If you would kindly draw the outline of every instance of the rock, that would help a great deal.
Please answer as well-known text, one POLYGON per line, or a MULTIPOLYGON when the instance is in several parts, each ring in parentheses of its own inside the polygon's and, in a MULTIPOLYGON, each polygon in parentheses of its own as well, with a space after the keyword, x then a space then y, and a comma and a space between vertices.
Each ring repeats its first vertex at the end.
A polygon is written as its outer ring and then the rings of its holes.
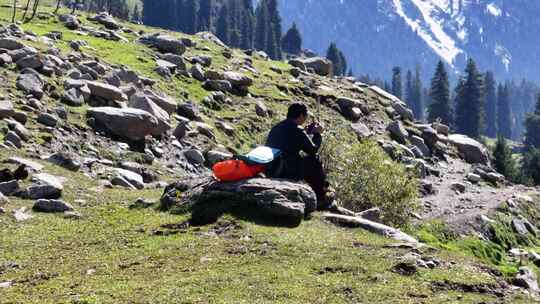
POLYGON ((523 220, 519 219, 516 218, 511 221, 511 224, 513 229, 517 234, 522 235, 524 236, 529 234, 529 232, 525 225, 525 223, 523 220))
POLYGON ((412 144, 418 148, 421 152, 424 157, 428 157, 431 156, 431 152, 429 148, 425 143, 423 139, 415 135, 414 135, 410 137, 411 144, 412 144))
POLYGON ((68 29, 73 30, 77 30, 80 26, 80 24, 76 16, 70 15, 60 15, 58 18, 68 29))
POLYGON ((381 222, 382 214, 381 210, 379 208, 373 207, 375 208, 371 208, 358 213, 359 214, 355 215, 365 219, 370 220, 370 221, 379 223, 381 222))
POLYGON ((52 175, 44 173, 36 174, 31 179, 35 182, 26 189, 26 194, 28 198, 35 199, 55 199, 60 197, 63 190, 63 186, 61 181, 56 177, 52 175))
POLYGON ((161 108, 167 112, 169 114, 171 114, 177 112, 177 108, 178 106, 176 102, 176 101, 169 97, 164 95, 159 95, 150 90, 144 90, 144 94, 149 98, 156 104, 161 108))
MULTIPOLYGON (((141 175, 131 171, 123 169, 117 168, 115 168, 114 171, 115 177, 119 177, 122 179, 126 181, 135 188, 140 190, 144 188, 144 183, 143 178, 141 175)), ((113 184, 115 184, 114 181, 113 184)))
POLYGON ((12 38, 0 38, 0 49, 12 50, 16 50, 21 49, 25 47, 19 40, 12 38))
POLYGON ((84 104, 85 100, 84 96, 83 96, 82 92, 75 88, 71 88, 63 93, 62 98, 62 102, 63 102, 68 105, 73 106, 81 106, 84 104))
POLYGON ((202 121, 202 118, 198 105, 192 102, 193 101, 189 101, 187 102, 179 105, 177 109, 177 113, 182 116, 188 118, 189 120, 202 121))
POLYGON ((200 64, 196 63, 191 67, 190 72, 193 78, 194 78, 200 81, 204 81, 206 80, 203 69, 202 68, 200 64))
POLYGON ((234 156, 230 153, 223 152, 219 151, 211 150, 206 153, 206 158, 211 166, 219 162, 230 159, 234 156))
POLYGON ((203 85, 204 88, 209 91, 216 91, 229 92, 232 90, 232 86, 230 82, 226 80, 206 80, 203 85))
POLYGON ((43 91, 44 83, 40 76, 35 71, 28 73, 23 73, 18 76, 16 83, 17 89, 21 90, 27 94, 33 95, 36 99, 41 99, 44 93, 43 91))
POLYGON ((174 54, 168 53, 166 54, 164 54, 161 58, 166 61, 174 65, 175 68, 181 70, 186 70, 186 65, 184 61, 182 56, 174 54))
MULTIPOLYGON (((235 130, 233 127, 226 123, 221 121, 216 121, 215 124, 216 128, 220 129, 222 131, 229 136, 234 136, 235 132, 235 130)), ((206 135, 211 138, 213 137, 213 133, 212 136, 210 136, 206 135)), ((202 131, 201 133, 203 133, 202 131)), ((206 133, 208 133, 207 131, 206 133)))
POLYGON ((17 148, 20 149, 22 148, 22 141, 20 137, 13 131, 9 131, 5 136, 4 139, 6 142, 10 142, 12 144, 17 148))
POLYGON ((394 121, 388 125, 387 129, 396 140, 401 143, 405 143, 406 139, 409 135, 408 131, 404 128, 403 124, 399 121, 394 121))
POLYGON ((159 130, 160 132, 158 120, 151 114, 145 111, 139 109, 127 108, 122 109, 110 107, 101 107, 97 108, 92 108, 88 110, 88 117, 94 118, 97 124, 105 128, 109 133, 132 140, 141 140, 150 135, 160 135, 159 130))
POLYGON ((142 198, 138 198, 135 202, 128 206, 130 207, 127 208, 134 210, 146 209, 152 207, 156 204, 156 202, 147 200, 142 198))
POLYGON ((114 86, 108 84, 92 81, 85 82, 86 83, 91 93, 91 95, 99 97, 109 101, 127 101, 128 99, 126 95, 118 88, 114 86))
POLYGON ((99 23, 105 26, 107 29, 112 30, 117 30, 121 28, 121 26, 115 21, 113 17, 106 12, 102 12, 97 15, 91 18, 87 18, 91 21, 94 21, 99 23))
POLYGON ((4 162, 15 164, 20 166, 23 165, 32 172, 36 173, 42 171, 44 167, 40 164, 34 161, 18 157, 10 157, 4 162))
POLYGON ((515 285, 525 288, 536 294, 540 291, 536 275, 534 271, 527 267, 520 267, 518 273, 514 282, 515 285))
POLYGON ((191 150, 184 151, 184 154, 190 163, 197 164, 203 164, 205 161, 205 159, 203 155, 200 150, 194 149, 189 149, 191 150))
POLYGON ((20 222, 28 220, 32 218, 33 218, 33 216, 27 212, 27 207, 23 207, 19 209, 18 209, 13 212, 13 216, 14 216, 16 222, 20 222))
POLYGON ((466 190, 466 188, 465 184, 456 182, 451 184, 451 189, 460 193, 464 193, 466 190))
POLYGON ((436 122, 432 124, 433 129, 434 129, 439 133, 443 135, 448 136, 449 134, 450 128, 447 126, 441 123, 436 122))
POLYGON ((408 108, 406 104, 402 102, 396 102, 392 104, 394 110, 400 115, 403 120, 407 120, 414 121, 414 116, 412 110, 408 108))
POLYGON ((72 171, 77 171, 81 168, 81 164, 80 162, 76 160, 75 155, 67 152, 58 152, 51 155, 47 158, 47 160, 57 165, 72 171))
POLYGON ((8 54, 7 53, 4 53, 0 54, 0 67, 11 64, 13 61, 12 57, 8 54))
POLYGON ((340 108, 340 113, 347 118, 355 121, 359 119, 362 115, 362 111, 360 110, 361 104, 359 101, 354 99, 342 96, 337 99, 337 103, 340 108))
POLYGON ((140 38, 140 42, 151 46, 157 49, 163 53, 170 53, 178 55, 182 55, 186 50, 185 46, 181 40, 166 34, 162 33, 155 33, 153 34, 147 35, 140 38))
POLYGON ((174 137, 178 140, 180 140, 187 134, 188 128, 187 123, 183 122, 180 122, 177 126, 173 132, 174 137))
POLYGON ((431 150, 435 149, 439 140, 436 130, 430 127, 422 129, 422 138, 426 144, 431 150))
POLYGON ((411 243, 419 243, 416 239, 409 235, 397 229, 378 223, 371 221, 361 217, 356 217, 327 213, 322 214, 322 218, 336 224, 347 227, 354 228, 362 228, 367 230, 373 233, 377 234, 394 239, 399 241, 411 243))
POLYGON ((294 60, 289 60, 289 64, 300 69, 304 71, 313 70, 317 74, 323 76, 327 76, 333 74, 333 66, 330 60, 320 57, 313 57, 311 58, 297 58, 294 60))
POLYGON ((38 122, 46 126, 53 127, 57 126, 58 120, 55 116, 51 115, 53 114, 46 113, 42 113, 38 115, 37 122, 38 122))
MULTIPOLYGON (((4 195, 4 194, 0 192, 0 206, 3 206, 9 203, 10 203, 10 202, 9 198, 4 195)), ((1 211, 0 213, 2 213, 1 211)))
POLYGON ((260 100, 256 100, 255 105, 255 111, 257 115, 263 117, 267 117, 269 113, 267 108, 265 104, 260 100))
POLYGON ((74 209, 71 204, 66 203, 61 200, 53 199, 50 200, 46 199, 39 199, 34 203, 33 210, 36 211, 41 212, 56 213, 60 213, 74 210, 74 209))
POLYGON ((156 63, 158 67, 167 69, 172 73, 170 74, 174 74, 176 70, 177 66, 174 64, 168 61, 160 59, 158 59, 157 58, 156 63))
POLYGON ((173 74, 172 75, 171 69, 164 66, 159 66, 154 69, 154 70, 157 74, 164 78, 169 79, 171 78, 173 74))
POLYGON ((252 85, 253 83, 253 79, 239 72, 228 71, 223 73, 223 75, 224 79, 228 81, 233 87, 248 87, 252 85))
POLYGON ((23 69, 28 68, 37 70, 41 69, 44 65, 45 61, 44 57, 38 54, 33 54, 35 55, 29 55, 24 57, 20 59, 16 62, 17 67, 22 70, 23 69))
POLYGON ((7 196, 12 195, 16 193, 20 190, 19 184, 17 180, 11 180, 13 181, 4 182, 0 183, 0 193, 7 196))
POLYGON ((255 206, 261 209, 260 211, 270 216, 277 222, 283 222, 299 224, 305 215, 315 211, 317 204, 315 195, 311 188, 305 184, 292 182, 283 180, 254 178, 233 183, 224 183, 208 181, 187 181, 192 185, 187 185, 183 181, 170 185, 166 188, 161 200, 162 207, 169 208, 184 208, 191 209, 192 213, 191 223, 196 224, 202 224, 214 221, 223 213, 233 208, 237 208, 255 206), (177 195, 178 191, 183 192, 182 196, 177 195))
POLYGON ((469 173, 467 176, 467 180, 474 184, 476 184, 480 182, 481 180, 481 176, 478 175, 473 173, 469 173))
POLYGON ((360 122, 356 122, 351 124, 351 128, 352 128, 354 132, 357 136, 360 141, 367 138, 371 137, 373 134, 369 128, 364 124, 360 122))
POLYGON ((158 121, 158 127, 156 131, 159 133, 153 135, 158 135, 166 132, 171 129, 170 120, 169 114, 164 110, 155 104, 152 100, 142 93, 136 93, 131 97, 129 102, 129 106, 133 108, 143 110, 153 115, 158 121))
POLYGON ((482 144, 475 140, 471 138, 464 135, 457 134, 453 134, 447 137, 451 143, 458 148, 459 152, 463 159, 469 163, 477 163, 486 165, 489 164, 489 158, 487 150, 482 144))
POLYGON ((15 111, 13 105, 10 101, 6 100, 0 100, 0 119, 3 119, 11 117, 15 115, 15 111))
POLYGON ((210 67, 212 63, 212 57, 204 55, 199 55, 191 58, 192 65, 193 64, 199 64, 203 66, 204 67, 210 67))
POLYGON ((502 175, 498 173, 494 172, 491 172, 484 175, 484 179, 489 182, 496 184, 498 183, 502 183, 505 181, 505 177, 502 175))
POLYGON ((30 139, 31 135, 30 131, 27 130, 22 124, 17 121, 13 120, 7 120, 8 126, 8 127, 11 131, 15 132, 18 137, 22 140, 24 141, 28 141, 30 139))

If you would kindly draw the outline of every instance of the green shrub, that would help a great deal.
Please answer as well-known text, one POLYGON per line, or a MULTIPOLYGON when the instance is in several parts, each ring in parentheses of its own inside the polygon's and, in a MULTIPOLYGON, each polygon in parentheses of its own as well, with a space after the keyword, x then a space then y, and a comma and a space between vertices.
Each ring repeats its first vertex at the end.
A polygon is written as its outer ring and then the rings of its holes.
POLYGON ((320 156, 330 181, 335 188, 337 197, 343 206, 354 211, 362 211, 376 206, 381 209, 384 223, 399 226, 405 226, 408 222, 410 216, 418 207, 417 195, 418 189, 418 181, 406 171, 404 166, 392 161, 380 147, 377 143, 368 140, 360 143, 338 136, 327 138, 322 148, 320 156))

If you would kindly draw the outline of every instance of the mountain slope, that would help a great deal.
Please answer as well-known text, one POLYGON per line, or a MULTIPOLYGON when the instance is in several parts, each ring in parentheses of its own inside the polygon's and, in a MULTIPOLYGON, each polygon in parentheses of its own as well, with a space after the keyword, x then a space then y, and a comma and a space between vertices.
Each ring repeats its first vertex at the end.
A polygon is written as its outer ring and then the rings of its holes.
POLYGON ((335 40, 344 51, 358 73, 366 73, 382 77, 387 75, 394 64, 410 68, 419 63, 424 69, 424 73, 431 73, 435 61, 440 58, 453 67, 455 72, 462 70, 467 57, 473 57, 481 68, 493 70, 499 78, 506 78, 540 80, 540 75, 532 68, 540 63, 539 50, 539 38, 533 34, 540 30, 540 26, 535 18, 540 12, 540 3, 533 1, 480 0, 476 1, 456 0, 376 0, 354 1, 349 0, 309 1, 292 0, 280 2, 281 13, 285 21, 285 27, 294 21, 298 23, 305 39, 305 46, 323 54, 330 41, 335 40), (390 46, 394 44, 402 46, 399 50, 390 46))

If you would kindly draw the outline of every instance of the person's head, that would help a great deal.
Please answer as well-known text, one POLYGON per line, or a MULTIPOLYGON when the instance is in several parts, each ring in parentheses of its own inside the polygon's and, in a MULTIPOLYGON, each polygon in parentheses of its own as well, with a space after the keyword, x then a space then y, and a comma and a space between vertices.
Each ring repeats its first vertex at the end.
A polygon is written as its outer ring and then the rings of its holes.
POLYGON ((287 118, 292 120, 296 122, 295 123, 299 125, 303 125, 307 120, 308 116, 308 110, 306 106, 304 104, 300 103, 293 103, 288 109, 287 118))

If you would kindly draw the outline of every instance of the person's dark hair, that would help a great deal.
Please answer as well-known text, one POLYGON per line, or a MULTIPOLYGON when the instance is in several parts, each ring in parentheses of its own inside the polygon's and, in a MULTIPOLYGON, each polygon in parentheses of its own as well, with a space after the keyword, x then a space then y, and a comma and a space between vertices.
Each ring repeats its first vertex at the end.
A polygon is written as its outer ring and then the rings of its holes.
POLYGON ((295 103, 290 106, 289 105, 287 116, 288 119, 295 119, 299 117, 301 116, 299 115, 307 115, 308 111, 307 107, 304 104, 300 103, 295 103))

